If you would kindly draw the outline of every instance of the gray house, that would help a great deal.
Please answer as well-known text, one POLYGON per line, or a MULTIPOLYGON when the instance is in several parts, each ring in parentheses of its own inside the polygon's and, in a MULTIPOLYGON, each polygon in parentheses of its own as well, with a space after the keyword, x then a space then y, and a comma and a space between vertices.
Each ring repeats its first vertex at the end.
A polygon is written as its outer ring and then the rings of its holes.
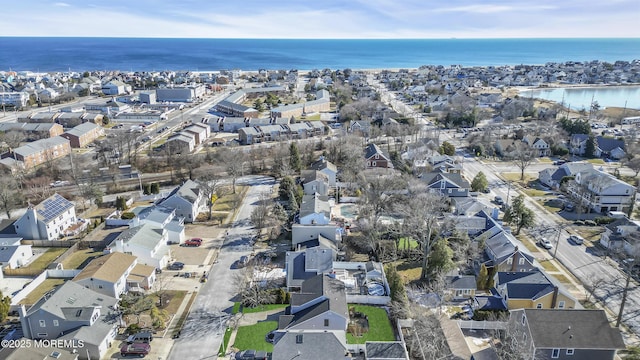
POLYGON ((345 347, 332 332, 286 332, 274 345, 271 360, 309 359, 322 360, 328 360, 351 359, 345 347))
POLYGON ((119 315, 117 308, 118 299, 92 291, 72 281, 68 281, 50 293, 46 294, 35 304, 27 310, 23 306, 19 309, 22 328, 25 337, 32 339, 62 339, 84 343, 83 351, 79 354, 81 359, 92 358, 101 358, 112 345, 117 334, 119 315))
POLYGON ((626 348, 619 329, 611 328, 604 310, 548 309, 520 309, 511 312, 508 335, 520 344, 520 350, 527 358, 546 359, 559 359, 604 360, 616 358, 617 350, 626 348))
POLYGON ((312 170, 303 170, 301 173, 301 181, 304 190, 304 194, 309 195, 314 195, 315 193, 326 196, 329 192, 329 180, 327 176, 320 171, 312 170))
POLYGON ((426 183, 430 192, 437 193, 443 196, 452 197, 465 197, 469 196, 470 185, 468 181, 464 180, 460 174, 456 173, 451 173, 434 172, 430 173, 424 174, 421 180, 426 183))
POLYGON ((322 157, 320 159, 312 163, 309 167, 310 170, 315 170, 320 172, 327 176, 329 183, 329 185, 333 187, 336 186, 336 176, 338 171, 336 165, 335 165, 322 157))
POLYGON ((206 199, 201 192, 197 183, 191 180, 187 180, 184 184, 176 188, 163 200, 158 204, 171 209, 175 209, 175 215, 184 218, 184 222, 191 223, 195 220, 201 208, 206 205, 206 199))

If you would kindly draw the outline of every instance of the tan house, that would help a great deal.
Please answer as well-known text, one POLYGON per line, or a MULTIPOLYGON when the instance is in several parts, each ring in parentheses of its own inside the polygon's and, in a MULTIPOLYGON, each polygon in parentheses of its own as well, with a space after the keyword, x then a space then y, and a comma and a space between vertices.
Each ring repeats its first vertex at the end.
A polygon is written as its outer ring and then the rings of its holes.
POLYGON ((101 256, 93 260, 77 275, 73 279, 73 281, 87 288, 102 294, 119 299, 121 295, 127 291, 127 279, 137 264, 137 258, 134 256, 118 252, 114 252, 109 254, 101 256))
POLYGON ((1 159, 10 158, 21 164, 18 165, 26 169, 30 169, 49 161, 51 161, 68 155, 71 152, 70 141, 60 136, 51 138, 38 140, 17 148, 10 152, 3 154, 1 159))
POLYGON ((96 139, 104 135, 104 131, 102 127, 94 123, 90 122, 86 122, 79 125, 61 135, 63 137, 69 140, 71 148, 81 148, 91 143, 96 139))
POLYGON ((523 308, 532 309, 571 309, 576 307, 576 299, 562 286, 553 282, 550 277, 546 276, 543 272, 538 270, 534 271, 510 272, 498 272, 495 276, 495 289, 498 295, 503 299, 506 304, 508 309, 519 309, 523 308))
POLYGON ((6 133, 12 131, 18 132, 24 134, 27 140, 28 141, 32 141, 45 138, 51 138, 60 135, 64 132, 63 126, 56 123, 23 123, 19 122, 17 123, 0 123, 0 132, 6 133))

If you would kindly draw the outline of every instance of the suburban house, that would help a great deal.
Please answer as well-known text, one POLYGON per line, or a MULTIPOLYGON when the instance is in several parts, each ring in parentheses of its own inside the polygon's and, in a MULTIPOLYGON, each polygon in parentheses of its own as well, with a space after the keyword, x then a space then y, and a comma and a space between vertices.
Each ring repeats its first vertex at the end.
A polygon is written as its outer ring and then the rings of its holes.
POLYGON ((91 143, 96 139, 104 135, 104 131, 102 127, 94 123, 90 122, 85 122, 77 126, 61 135, 63 138, 68 139, 72 148, 82 148, 91 143))
POLYGON ((25 141, 33 141, 45 138, 51 138, 62 134, 64 130, 62 125, 55 123, 28 123, 18 122, 12 123, 9 122, 5 123, 0 123, 0 132, 6 133, 12 131, 22 133, 25 137, 25 141))
POLYGON ((67 281, 49 294, 45 295, 27 310, 23 304, 19 309, 21 325, 25 337, 31 339, 59 339, 78 342, 82 341, 84 345, 80 353, 80 359, 101 358, 112 345, 116 343, 115 338, 118 332, 120 313, 117 309, 118 303, 117 299, 94 291, 72 281, 67 281))
POLYGON ((131 285, 136 288, 144 288, 149 289, 155 280, 155 267, 138 264, 135 256, 117 252, 113 252, 99 257, 93 260, 78 274, 72 279, 77 283, 96 292, 115 298, 120 299, 121 295, 127 292, 131 289, 129 281, 130 277, 135 278, 135 282, 131 285), (137 277, 145 277, 150 275, 150 278, 141 280, 137 277))
POLYGON ((298 218, 298 223, 305 225, 310 225, 314 224, 325 225, 329 224, 332 218, 331 214, 332 208, 328 196, 323 196, 317 193, 310 195, 303 195, 298 218))
POLYGON ((389 156, 384 152, 375 144, 368 144, 365 150, 365 164, 367 169, 378 168, 393 168, 393 164, 389 156))
POLYGON ((176 215, 176 210, 162 206, 156 205, 146 207, 138 207, 133 211, 137 216, 132 220, 131 225, 135 226, 146 223, 154 225, 167 231, 168 235, 168 241, 173 244, 182 244, 185 239, 185 233, 184 218, 176 215))
POLYGON ((432 172, 423 175, 420 180, 427 184, 428 191, 448 197, 465 197, 469 196, 470 186, 469 182, 464 179, 459 173, 453 173, 432 172))
POLYGON ((617 350, 624 349, 625 345, 619 329, 611 327, 605 312, 601 310, 552 309, 520 309, 511 311, 507 332, 514 342, 519 342, 518 351, 527 358, 544 359, 588 359, 611 360, 615 359, 617 350))
POLYGON ((131 92, 132 89, 130 85, 124 83, 124 82, 117 80, 112 80, 102 85, 102 92, 106 95, 119 95, 131 92))
MULTIPOLYGON (((599 157, 608 157, 616 159, 622 158, 625 154, 624 150, 625 146, 624 141, 602 136, 595 136, 595 147, 594 156, 599 157)), ((589 140, 589 135, 583 134, 573 134, 570 140, 570 153, 574 155, 579 155, 581 156, 585 154, 587 141, 589 140)))
POLYGON ((356 133, 358 133, 364 136, 368 136, 371 126, 371 121, 363 120, 354 120, 356 121, 351 121, 349 125, 349 132, 356 133))
POLYGON ((108 250, 132 255, 138 258, 139 263, 161 269, 167 265, 170 259, 170 249, 167 244, 168 242, 168 233, 167 231, 152 224, 142 224, 125 230, 108 246, 108 250))
POLYGON ((320 237, 315 243, 303 248, 299 247, 296 251, 287 251, 285 261, 286 284, 288 290, 299 289, 304 281, 320 274, 325 274, 330 272, 337 257, 337 247, 333 242, 327 239, 320 237))
POLYGON ((167 139, 166 145, 169 149, 169 151, 175 154, 187 154, 191 152, 195 149, 196 145, 196 136, 192 133, 182 132, 172 135, 167 139))
POLYGON ((623 217, 625 218, 619 218, 612 222, 604 226, 605 231, 601 233, 599 243, 607 249, 614 251, 623 250, 628 256, 638 256, 638 251, 640 248, 640 222, 623 217))
POLYGON ((536 151, 535 155, 539 157, 549 156, 551 152, 549 144, 541 138, 527 135, 523 137, 522 142, 527 144, 532 149, 536 151))
POLYGON ((394 342, 374 341, 367 341, 365 344, 365 360, 408 360, 409 356, 407 350, 403 342, 398 341, 394 342))
POLYGON ((333 333, 342 344, 346 346, 346 332, 349 319, 349 313, 343 283, 326 275, 318 275, 303 282, 299 293, 291 293, 291 301, 284 314, 279 317, 277 331, 282 334, 289 332, 314 333, 333 333))
POLYGON ((29 206, 24 214, 13 224, 17 235, 27 240, 56 240, 65 234, 66 230, 76 224, 77 222, 74 204, 60 195, 56 193, 36 206, 29 206))
POLYGON ((0 241, 0 273, 3 268, 15 269, 26 265, 33 256, 32 245, 22 245, 20 241, 22 238, 2 238, 0 241))
POLYGON ((484 238, 485 244, 485 256, 484 265, 488 268, 498 272, 505 272, 509 271, 513 272, 532 271, 538 269, 534 264, 535 258, 528 252, 524 246, 520 246, 514 245, 517 240, 511 234, 507 233, 503 230, 488 238, 487 235, 491 235, 491 229, 475 238, 480 239, 484 238))
POLYGON ((271 360, 308 359, 327 360, 352 359, 344 345, 333 332, 299 332, 289 331, 284 333, 274 345, 271 360))
POLYGON ((292 249, 297 249, 298 245, 309 241, 318 240, 321 236, 337 244, 342 241, 342 236, 341 229, 333 223, 324 225, 318 224, 307 225, 299 224, 292 224, 292 249))
POLYGON ((28 170, 40 165, 68 155, 71 152, 70 141, 60 136, 37 140, 26 144, 1 155, 2 158, 1 163, 11 168, 20 167, 28 170))
POLYGON ((238 129, 238 139, 241 144, 248 145, 261 142, 264 134, 258 127, 243 127, 238 129))
POLYGON ((570 182, 567 188, 568 193, 578 202, 583 206, 599 213, 606 213, 609 211, 618 211, 627 212, 635 198, 636 190, 634 186, 630 185, 603 171, 595 169, 588 169, 576 173, 574 181, 570 182))
POLYGON ((296 117, 315 112, 328 111, 330 110, 330 92, 324 89, 316 91, 316 99, 296 104, 282 105, 271 110, 271 117, 285 117, 289 118, 293 116, 296 117))
POLYGON ((462 170, 462 166, 456 163, 455 159, 447 155, 435 155, 427 158, 428 165, 429 164, 434 172, 453 173, 460 174, 462 170))
POLYGON ((540 270, 516 272, 497 272, 494 279, 495 286, 494 293, 502 298, 506 304, 508 309, 534 308, 541 309, 571 309, 576 307, 577 301, 563 286, 552 281, 552 277, 547 276, 540 270))
POLYGON ((175 215, 184 218, 184 222, 191 223, 197 218, 201 208, 207 205, 207 200, 204 196, 203 192, 199 189, 199 185, 195 182, 191 180, 188 180, 180 186, 176 188, 165 198, 158 204, 171 209, 175 209, 175 215))
POLYGON ((315 170, 320 172, 324 174, 328 178, 329 186, 334 187, 336 186, 336 176, 338 171, 336 165, 330 162, 323 157, 320 158, 320 159, 312 163, 309 167, 310 170, 315 170))
POLYGON ((326 197, 329 193, 329 181, 327 176, 320 171, 312 170, 303 170, 301 173, 300 181, 303 187, 303 191, 305 195, 311 195, 318 194, 326 197))
POLYGON ((472 275, 454 275, 450 276, 445 276, 445 287, 444 292, 445 298, 448 298, 450 300, 467 300, 474 297, 477 289, 476 277, 472 275))
POLYGON ((202 144, 209 138, 211 129, 210 129, 209 125, 201 123, 195 123, 185 128, 182 132, 192 133, 195 137, 195 142, 196 146, 202 144))
POLYGON ((575 176, 578 172, 593 169, 593 164, 586 162, 570 162, 562 165, 558 167, 554 167, 545 169, 539 172, 538 180, 543 184, 553 189, 559 189, 561 180, 566 177, 575 176))

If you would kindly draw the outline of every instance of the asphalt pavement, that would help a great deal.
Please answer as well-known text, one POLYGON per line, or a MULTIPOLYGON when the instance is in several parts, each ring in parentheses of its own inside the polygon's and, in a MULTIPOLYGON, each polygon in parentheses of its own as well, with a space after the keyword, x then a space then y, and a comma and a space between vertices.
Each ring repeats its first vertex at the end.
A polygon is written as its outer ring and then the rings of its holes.
POLYGON ((248 185, 249 189, 226 235, 222 244, 217 261, 208 270, 210 280, 201 287, 181 332, 181 336, 176 340, 168 358, 177 360, 194 359, 216 359, 224 334, 238 288, 234 281, 235 277, 243 269, 237 269, 232 266, 241 256, 250 255, 253 250, 252 239, 255 234, 255 230, 249 221, 251 213, 261 194, 271 192, 275 182, 273 178, 261 176, 247 176, 238 180, 239 184, 248 185))

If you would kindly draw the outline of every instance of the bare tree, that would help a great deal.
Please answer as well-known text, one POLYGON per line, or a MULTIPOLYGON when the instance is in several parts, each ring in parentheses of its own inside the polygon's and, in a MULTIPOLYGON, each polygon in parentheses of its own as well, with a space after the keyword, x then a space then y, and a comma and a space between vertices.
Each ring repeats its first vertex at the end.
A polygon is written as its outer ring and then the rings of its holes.
POLYGON ((415 186, 411 186, 408 194, 402 203, 402 205, 397 207, 397 212, 403 215, 404 219, 400 231, 406 236, 413 238, 419 243, 422 254, 422 259, 421 280, 428 280, 429 274, 429 256, 433 247, 436 243, 438 238, 438 219, 442 216, 443 212, 446 208, 446 203, 443 197, 437 194, 424 191, 424 186, 415 186))
POLYGON ((271 210, 273 201, 266 193, 262 193, 259 197, 258 202, 252 211, 250 218, 256 229, 261 229, 267 226, 270 218, 271 210))
POLYGON ((241 271, 237 272, 234 276, 235 283, 238 287, 238 294, 240 294, 243 306, 251 308, 266 304, 274 303, 276 299, 275 284, 263 275, 257 275, 252 263, 241 271))
POLYGON ((49 176, 41 176, 25 180, 25 185, 23 190, 28 200, 35 202, 33 203, 38 203, 52 195, 53 191, 50 184, 52 180, 49 176))
POLYGON ((394 319, 413 319, 413 325, 406 334, 405 338, 408 350, 412 359, 432 360, 447 359, 452 355, 445 336, 441 326, 441 321, 448 321, 432 313, 430 309, 415 304, 410 302, 393 302, 391 305, 391 314, 394 319))
POLYGON ((225 168, 228 176, 230 176, 232 180, 232 186, 234 195, 236 192, 236 182, 238 178, 244 175, 245 155, 244 151, 237 147, 224 148, 219 154, 221 162, 225 165, 225 168))
POLYGON ((18 190, 18 186, 16 182, 13 178, 9 177, 0 177, 0 205, 7 216, 7 220, 11 218, 11 211, 15 209, 21 202, 21 194, 18 190))
POLYGON ((521 142, 516 145, 516 149, 511 154, 513 160, 516 166, 520 169, 521 173, 520 180, 524 180, 524 173, 526 168, 534 161, 535 157, 535 149, 533 149, 528 145, 521 142))
POLYGON ((214 203, 213 198, 214 195, 218 195, 221 185, 221 180, 218 176, 214 169, 210 168, 198 176, 198 183, 204 195, 207 199, 208 213, 208 220, 212 220, 212 211, 214 203))

